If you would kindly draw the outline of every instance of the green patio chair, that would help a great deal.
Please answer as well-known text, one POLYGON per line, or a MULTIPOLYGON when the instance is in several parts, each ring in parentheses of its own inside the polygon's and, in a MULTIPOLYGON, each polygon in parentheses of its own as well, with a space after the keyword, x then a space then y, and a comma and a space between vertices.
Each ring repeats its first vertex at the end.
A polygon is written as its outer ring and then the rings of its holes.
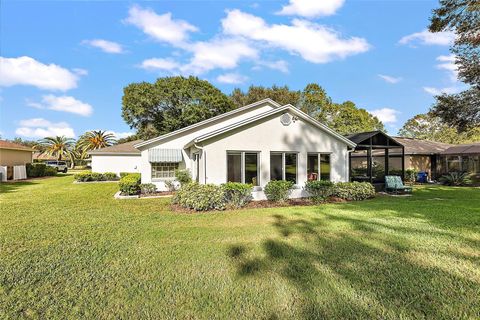
POLYGON ((387 192, 391 192, 398 193, 398 192, 411 193, 412 191, 412 187, 410 186, 405 186, 402 181, 400 176, 385 176, 385 189, 387 192))

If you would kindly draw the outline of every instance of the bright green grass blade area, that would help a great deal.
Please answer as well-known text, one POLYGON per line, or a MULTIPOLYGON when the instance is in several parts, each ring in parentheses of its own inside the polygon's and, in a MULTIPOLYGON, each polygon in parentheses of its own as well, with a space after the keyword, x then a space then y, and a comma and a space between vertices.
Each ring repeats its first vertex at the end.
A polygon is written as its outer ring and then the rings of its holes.
POLYGON ((200 214, 170 213, 168 199, 113 200, 117 184, 73 184, 72 176, 0 185, 0 318, 85 319, 165 318, 190 319, 247 319, 260 318, 281 319, 356 318, 419 319, 480 318, 480 188, 417 187, 412 197, 381 197, 368 201, 305 207, 275 208, 200 214))

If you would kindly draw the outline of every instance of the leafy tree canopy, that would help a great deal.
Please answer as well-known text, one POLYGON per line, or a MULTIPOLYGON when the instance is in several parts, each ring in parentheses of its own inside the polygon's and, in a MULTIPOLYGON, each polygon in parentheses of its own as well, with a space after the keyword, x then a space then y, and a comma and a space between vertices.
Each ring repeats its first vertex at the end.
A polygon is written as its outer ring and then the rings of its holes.
POLYGON ((455 128, 442 122, 441 118, 437 117, 431 113, 417 115, 407 121, 399 131, 398 135, 405 137, 448 143, 456 144, 459 143, 467 143, 480 140, 480 128, 474 128, 459 134, 455 128))
POLYGON ((467 131, 471 128, 480 127, 480 31, 480 5, 478 0, 440 0, 440 7, 434 10, 429 28, 431 32, 454 31, 456 35, 456 39, 451 51, 456 55, 456 65, 458 68, 460 80, 471 85, 471 88, 459 94, 451 95, 444 94, 436 98, 437 100, 431 111, 437 116, 441 117, 444 122, 455 127, 460 131, 467 131))
POLYGON ((122 115, 124 119, 131 128, 135 128, 140 138, 146 139, 182 128, 231 110, 235 107, 233 102, 222 92, 207 81, 192 76, 188 77, 177 76, 160 78, 154 83, 133 83, 124 88, 124 94, 122 100, 122 115))

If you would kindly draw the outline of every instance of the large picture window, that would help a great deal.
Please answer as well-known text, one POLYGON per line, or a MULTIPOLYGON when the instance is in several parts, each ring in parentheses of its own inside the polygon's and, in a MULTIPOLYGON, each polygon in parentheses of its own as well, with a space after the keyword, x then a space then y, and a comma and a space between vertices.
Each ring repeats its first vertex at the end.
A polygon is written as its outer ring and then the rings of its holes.
POLYGON ((330 173, 331 169, 330 162, 330 154, 310 153, 307 157, 307 180, 330 180, 330 173))
POLYGON ((252 185, 257 186, 259 185, 259 157, 257 152, 227 152, 227 182, 236 182, 252 184, 252 185))
POLYGON ((297 153, 276 152, 270 154, 270 180, 284 180, 291 181, 297 184, 297 163, 298 157, 297 153))
POLYGON ((160 163, 151 163, 151 167, 152 169, 151 173, 152 175, 152 179, 171 179, 175 178, 175 172, 178 168, 179 163, 172 163, 162 162, 160 163))

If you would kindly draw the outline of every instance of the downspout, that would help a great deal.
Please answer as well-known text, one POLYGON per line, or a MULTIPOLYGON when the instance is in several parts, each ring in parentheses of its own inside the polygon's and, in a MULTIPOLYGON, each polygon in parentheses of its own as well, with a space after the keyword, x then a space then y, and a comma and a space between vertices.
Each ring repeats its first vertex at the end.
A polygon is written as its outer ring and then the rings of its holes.
POLYGON ((195 140, 193 143, 193 145, 194 147, 200 150, 204 160, 203 162, 204 164, 204 184, 208 183, 207 182, 206 165, 206 154, 204 148, 196 144, 195 140))
POLYGON ((346 176, 347 177, 346 182, 350 182, 351 178, 350 176, 351 174, 351 153, 355 151, 355 150, 353 147, 351 150, 347 149, 347 160, 346 158, 347 163, 346 176))

